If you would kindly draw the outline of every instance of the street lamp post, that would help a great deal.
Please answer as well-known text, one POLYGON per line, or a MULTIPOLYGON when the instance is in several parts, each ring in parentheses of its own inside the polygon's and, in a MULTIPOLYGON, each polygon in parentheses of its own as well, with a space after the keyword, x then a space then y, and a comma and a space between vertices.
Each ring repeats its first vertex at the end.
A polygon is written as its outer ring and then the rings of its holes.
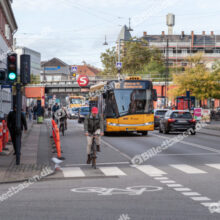
MULTIPOLYGON (((123 39, 119 39, 118 52, 118 63, 120 63, 120 59, 121 47, 121 40, 123 39)), ((121 67, 119 66, 117 66, 118 70, 118 78, 120 81, 121 77, 121 67)))

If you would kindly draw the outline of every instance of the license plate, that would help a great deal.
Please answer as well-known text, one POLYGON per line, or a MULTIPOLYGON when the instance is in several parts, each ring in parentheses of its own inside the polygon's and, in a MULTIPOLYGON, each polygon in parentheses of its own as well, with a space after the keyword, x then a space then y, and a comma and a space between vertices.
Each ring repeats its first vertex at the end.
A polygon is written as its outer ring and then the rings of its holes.
POLYGON ((126 131, 136 131, 136 129, 134 128, 126 128, 126 131))
POLYGON ((178 120, 178 122, 183 123, 188 123, 186 121, 182 120, 178 120))

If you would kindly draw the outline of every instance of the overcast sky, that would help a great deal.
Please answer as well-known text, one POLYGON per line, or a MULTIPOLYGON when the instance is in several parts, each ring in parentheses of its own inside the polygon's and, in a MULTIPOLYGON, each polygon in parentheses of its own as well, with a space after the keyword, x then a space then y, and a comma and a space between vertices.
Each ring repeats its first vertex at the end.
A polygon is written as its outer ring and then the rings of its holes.
POLYGON ((68 64, 82 64, 82 61, 98 67, 102 67, 100 60, 100 54, 108 48, 114 46, 122 25, 128 25, 128 20, 131 16, 131 25, 134 30, 131 34, 138 37, 143 36, 143 31, 147 31, 148 34, 160 34, 163 29, 167 32, 166 20, 165 17, 167 13, 172 13, 176 15, 176 23, 174 29, 174 33, 179 34, 182 30, 188 35, 193 29, 196 33, 200 33, 204 30, 208 33, 213 30, 216 34, 220 34, 220 0, 31 0, 13 0, 13 9, 18 25, 18 30, 16 34, 17 41, 17 45, 22 46, 26 46, 42 53, 42 60, 48 60, 54 57, 58 57, 68 64), (108 46, 103 46, 104 38, 105 34, 107 37, 108 46))

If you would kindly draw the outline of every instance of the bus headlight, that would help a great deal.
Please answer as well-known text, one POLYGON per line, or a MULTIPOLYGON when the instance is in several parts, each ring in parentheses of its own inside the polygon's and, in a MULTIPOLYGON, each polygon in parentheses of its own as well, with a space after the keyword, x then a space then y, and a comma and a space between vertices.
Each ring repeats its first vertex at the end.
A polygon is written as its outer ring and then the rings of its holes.
POLYGON ((108 125, 113 126, 117 126, 119 124, 108 122, 108 125))
POLYGON ((143 125, 153 125, 155 123, 153 122, 148 122, 143 125))

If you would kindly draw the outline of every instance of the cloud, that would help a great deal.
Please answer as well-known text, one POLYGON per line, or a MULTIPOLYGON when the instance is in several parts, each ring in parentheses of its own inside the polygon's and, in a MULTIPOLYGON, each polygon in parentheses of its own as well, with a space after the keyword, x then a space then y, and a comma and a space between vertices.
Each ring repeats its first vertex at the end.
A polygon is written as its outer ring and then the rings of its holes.
POLYGON ((36 11, 36 10, 40 11, 44 11, 55 8, 59 7, 63 5, 61 0, 31 0, 33 1, 27 0, 17 0, 13 2, 13 8, 16 9, 23 10, 23 11, 27 10, 36 11))

